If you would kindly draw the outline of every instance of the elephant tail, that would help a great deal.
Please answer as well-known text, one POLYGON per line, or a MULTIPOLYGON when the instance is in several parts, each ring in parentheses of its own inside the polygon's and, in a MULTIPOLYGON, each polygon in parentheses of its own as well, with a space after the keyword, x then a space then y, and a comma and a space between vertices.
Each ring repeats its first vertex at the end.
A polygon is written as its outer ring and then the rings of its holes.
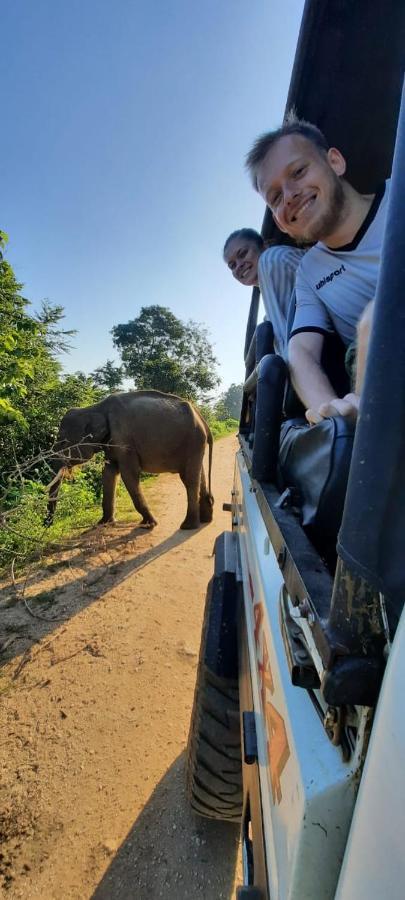
POLYGON ((203 424, 206 434, 207 441, 209 449, 208 475, 208 492, 212 497, 211 482, 212 463, 213 453, 213 438, 212 433, 207 422, 199 411, 199 417, 203 424))
POLYGON ((212 468, 213 446, 213 439, 211 431, 208 425, 206 423, 207 436, 207 440, 209 448, 209 453, 208 476, 208 490, 210 495, 212 494, 211 487, 211 472, 212 468))

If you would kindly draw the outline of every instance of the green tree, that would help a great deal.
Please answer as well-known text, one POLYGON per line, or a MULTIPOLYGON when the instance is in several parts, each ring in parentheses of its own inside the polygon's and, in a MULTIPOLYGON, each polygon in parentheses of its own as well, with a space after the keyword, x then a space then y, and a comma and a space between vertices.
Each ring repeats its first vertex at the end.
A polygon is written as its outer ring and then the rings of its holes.
POLYGON ((54 357, 55 353, 68 350, 70 346, 69 340, 76 332, 63 330, 59 326, 60 321, 64 316, 62 307, 54 306, 47 301, 43 302, 40 312, 35 316, 30 316, 27 310, 29 303, 21 294, 22 286, 16 279, 11 265, 5 260, 1 251, 6 244, 6 235, 0 231, 0 424, 15 422, 22 427, 28 427, 28 422, 32 413, 32 400, 39 393, 46 392, 59 376, 60 366, 54 357))
POLYGON ((36 358, 39 352, 38 341, 41 334, 41 325, 26 313, 27 301, 21 295, 22 285, 17 282, 11 266, 4 258, 2 252, 8 239, 4 232, 0 232, 0 425, 14 421, 24 425, 25 418, 20 406, 26 395, 29 383, 33 377, 36 358))
POLYGON ((220 382, 216 370, 217 362, 205 328, 197 323, 190 321, 183 323, 166 307, 155 305, 142 308, 139 316, 125 324, 119 324, 112 329, 113 340, 121 355, 125 374, 134 379, 135 386, 139 389, 153 388, 203 402, 207 399, 209 394, 220 382))
POLYGON ((124 371, 122 366, 115 366, 114 362, 108 359, 104 365, 97 368, 91 375, 96 385, 107 390, 109 392, 120 390, 122 386, 122 382, 124 371))
POLYGON ((61 329, 59 325, 62 319, 65 318, 63 306, 50 303, 47 299, 42 302, 40 311, 35 317, 42 327, 42 333, 44 346, 49 350, 51 354, 64 352, 68 352, 72 349, 71 338, 77 334, 77 330, 71 330, 61 329))
MULTIPOLYGON (((29 462, 52 445, 62 415, 70 407, 90 404, 101 398, 103 392, 95 386, 92 378, 81 373, 73 375, 61 376, 61 366, 55 355, 69 349, 71 338, 75 332, 61 328, 60 323, 64 316, 62 307, 45 302, 37 315, 28 315, 29 302, 21 295, 22 286, 18 282, 11 266, 3 257, 2 253, 7 237, 0 231, 0 485, 4 487, 10 476, 21 482, 31 470, 29 462)), ((37 469, 35 474, 46 478, 46 466, 34 464, 37 469)))
POLYGON ((215 405, 215 413, 220 420, 224 420, 231 418, 239 420, 240 416, 243 392, 243 384, 238 384, 232 383, 228 389, 220 395, 219 399, 215 405))

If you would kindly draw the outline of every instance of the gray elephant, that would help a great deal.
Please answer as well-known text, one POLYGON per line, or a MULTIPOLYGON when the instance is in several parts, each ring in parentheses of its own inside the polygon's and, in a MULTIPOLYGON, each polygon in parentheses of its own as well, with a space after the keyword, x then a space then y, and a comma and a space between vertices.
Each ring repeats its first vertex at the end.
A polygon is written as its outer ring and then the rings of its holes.
POLYGON ((150 510, 140 486, 140 472, 157 473, 170 472, 179 474, 186 488, 188 505, 186 516, 180 527, 184 529, 195 529, 202 522, 211 522, 213 513, 213 497, 211 493, 212 437, 209 427, 197 410, 187 401, 176 396, 153 390, 113 393, 90 407, 70 409, 62 419, 51 463, 56 476, 50 487, 46 524, 52 524, 60 485, 66 471, 90 459, 97 451, 104 450, 105 462, 103 481, 102 523, 113 522, 117 481, 120 475, 142 520, 141 526, 152 527, 157 523, 150 510), (209 472, 207 489, 203 466, 204 451, 208 442, 209 449, 209 472))

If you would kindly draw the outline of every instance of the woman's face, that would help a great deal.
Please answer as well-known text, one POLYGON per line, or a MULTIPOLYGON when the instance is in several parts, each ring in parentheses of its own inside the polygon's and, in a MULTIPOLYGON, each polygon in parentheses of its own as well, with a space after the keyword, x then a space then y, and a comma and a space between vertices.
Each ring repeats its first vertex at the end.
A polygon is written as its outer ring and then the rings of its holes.
POLYGON ((234 278, 244 285, 249 286, 253 286, 258 285, 258 261, 262 251, 257 246, 253 241, 244 238, 235 237, 228 245, 224 254, 224 258, 234 278))

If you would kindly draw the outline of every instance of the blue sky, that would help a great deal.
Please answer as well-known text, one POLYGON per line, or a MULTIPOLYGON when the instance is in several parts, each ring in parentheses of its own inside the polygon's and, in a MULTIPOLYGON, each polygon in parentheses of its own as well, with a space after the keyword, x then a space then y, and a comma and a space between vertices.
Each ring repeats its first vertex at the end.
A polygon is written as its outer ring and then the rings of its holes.
POLYGON ((110 358, 118 359, 109 333, 113 325, 136 317, 142 305, 167 305, 182 320, 190 318, 207 326, 219 361, 223 387, 243 379, 242 353, 250 291, 233 280, 221 259, 221 249, 228 232, 243 225, 260 229, 264 208, 243 170, 243 158, 257 134, 278 124, 282 119, 304 0, 161 0, 34 0, 14 0, 2 6, 0 70, 2 88, 1 143, 1 226, 9 235, 8 257, 35 309, 44 297, 66 308, 66 327, 78 329, 73 352, 62 359, 66 371, 90 371, 110 358))

